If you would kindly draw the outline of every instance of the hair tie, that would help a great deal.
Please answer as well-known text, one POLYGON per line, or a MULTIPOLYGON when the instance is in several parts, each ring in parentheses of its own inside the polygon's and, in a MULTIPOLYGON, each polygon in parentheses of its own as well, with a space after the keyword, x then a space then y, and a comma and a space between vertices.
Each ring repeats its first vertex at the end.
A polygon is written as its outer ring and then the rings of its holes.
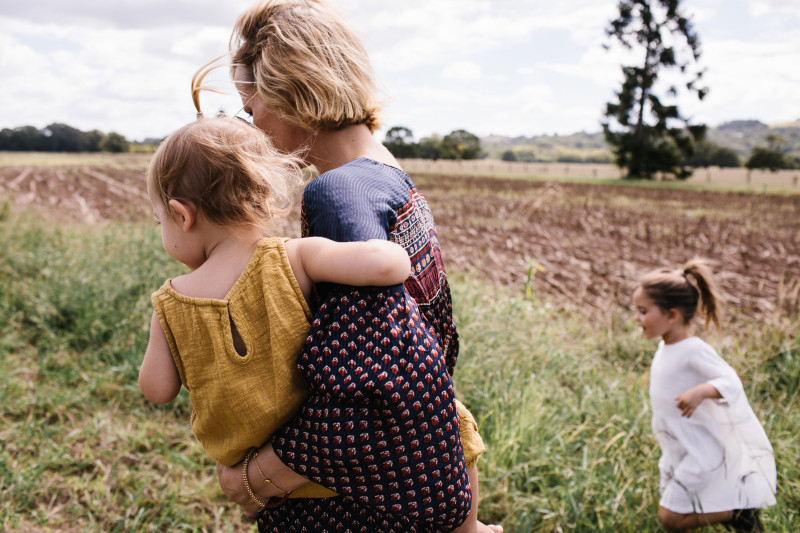
POLYGON ((700 289, 698 285, 698 281, 694 274, 691 270, 684 269, 682 272, 682 275, 686 281, 686 283, 696 291, 700 294, 700 289), (691 276, 688 274, 692 274, 691 276))

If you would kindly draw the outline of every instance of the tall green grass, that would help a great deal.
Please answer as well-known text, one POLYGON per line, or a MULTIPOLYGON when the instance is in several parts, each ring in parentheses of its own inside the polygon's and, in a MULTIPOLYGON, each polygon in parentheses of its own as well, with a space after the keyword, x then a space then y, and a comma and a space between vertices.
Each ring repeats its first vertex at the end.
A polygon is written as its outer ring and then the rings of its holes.
MULTIPOLYGON (((620 310, 606 316, 587 316, 579 310, 554 308, 529 293, 527 298, 458 278, 452 280, 463 349, 455 376, 458 391, 475 416, 488 449, 480 463, 481 516, 488 521, 502 521, 508 531, 596 531, 619 532, 661 531, 655 513, 659 502, 657 461, 660 451, 650 429, 651 418, 648 397, 648 368, 656 343, 642 338, 632 319, 620 310)), ((779 474, 778 505, 765 511, 764 519, 769 531, 800 531, 800 451, 797 438, 800 422, 797 399, 800 388, 800 342, 796 337, 798 316, 770 325, 758 325, 709 339, 740 374, 750 399, 775 448, 779 474)))
MULTIPOLYGON (((213 465, 191 435, 186 394, 165 408, 151 405, 140 394, 136 380, 147 339, 151 308, 148 295, 167 278, 181 273, 183 268, 164 254, 156 228, 146 225, 56 226, 28 217, 18 217, 5 210, 0 220, 0 526, 7 531, 237 531, 253 528, 220 494, 213 465)), ((477 418, 488 451, 480 461, 481 519, 504 524, 508 532, 547 531, 660 531, 656 520, 658 448, 651 434, 647 395, 648 365, 655 345, 640 338, 629 317, 615 310, 606 317, 587 316, 581 309, 556 308, 529 291, 518 293, 485 285, 469 275, 451 278, 462 349, 455 380, 459 394, 477 418)), ((779 473, 779 505, 764 513, 770 531, 796 531, 800 525, 800 469, 798 462, 800 347, 794 335, 800 322, 797 317, 786 317, 782 322, 733 332, 712 340, 739 372, 776 450, 779 473)))
POLYGON ((7 217, 0 224, 0 372, 3 385, 0 400, 0 523, 4 531, 164 531, 213 529, 240 530, 245 527, 237 512, 226 505, 218 489, 213 463, 207 459, 188 430, 189 405, 185 394, 166 408, 153 406, 143 399, 137 385, 138 367, 148 339, 149 317, 152 311, 148 296, 165 278, 179 274, 182 268, 164 254, 156 228, 147 225, 56 227, 28 218, 7 217))

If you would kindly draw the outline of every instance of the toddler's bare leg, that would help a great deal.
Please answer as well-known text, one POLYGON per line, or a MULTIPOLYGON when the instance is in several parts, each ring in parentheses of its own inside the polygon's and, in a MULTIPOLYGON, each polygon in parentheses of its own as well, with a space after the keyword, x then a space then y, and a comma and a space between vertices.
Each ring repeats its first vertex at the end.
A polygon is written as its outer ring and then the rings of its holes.
POLYGON ((479 488, 477 463, 468 470, 468 474, 472 495, 472 503, 469 515, 462 525, 451 532, 453 533, 503 533, 503 526, 495 525, 486 525, 478 520, 479 488))

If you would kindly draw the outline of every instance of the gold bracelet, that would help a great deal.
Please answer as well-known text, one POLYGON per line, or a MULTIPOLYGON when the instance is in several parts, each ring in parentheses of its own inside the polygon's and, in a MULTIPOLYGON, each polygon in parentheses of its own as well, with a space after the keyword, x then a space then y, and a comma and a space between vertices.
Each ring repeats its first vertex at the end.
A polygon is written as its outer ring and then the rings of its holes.
POLYGON ((273 481, 266 477, 257 461, 258 451, 253 454, 252 459, 256 465, 259 472, 262 476, 265 484, 271 484, 277 489, 284 493, 280 496, 288 496, 292 491, 286 491, 277 486, 273 481))
POLYGON ((256 497, 250 485, 247 472, 248 463, 253 456, 254 452, 257 453, 257 448, 252 448, 248 450, 248 451, 243 461, 243 479, 245 487, 251 499, 261 507, 266 507, 266 504, 264 503, 256 497))

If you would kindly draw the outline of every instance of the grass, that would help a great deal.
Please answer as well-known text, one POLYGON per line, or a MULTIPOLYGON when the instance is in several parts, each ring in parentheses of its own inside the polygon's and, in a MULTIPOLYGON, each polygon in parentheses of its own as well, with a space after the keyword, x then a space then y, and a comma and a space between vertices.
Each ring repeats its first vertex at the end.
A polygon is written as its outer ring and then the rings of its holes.
MULTIPOLYGON (((480 463, 482 516, 488 521, 500 521, 511 531, 660 531, 654 512, 657 507, 657 462, 660 452, 650 430, 650 412, 647 394, 649 365, 655 345, 643 339, 629 317, 613 314, 606 320, 591 320, 575 310, 558 310, 534 298, 511 294, 492 294, 485 288, 458 278, 453 281, 463 348, 455 383, 476 418, 489 450, 480 463)), ((710 339, 741 375, 752 403, 775 447, 779 473, 779 505, 764 512, 768 531, 796 531, 800 521, 800 492, 797 436, 800 420, 795 411, 800 381, 800 344, 794 336, 797 326, 796 322, 735 332, 734 336, 710 339)))
MULTIPOLYGON (((212 464, 190 433, 188 400, 184 392, 168 407, 156 407, 143 400, 135 380, 146 343, 150 312, 149 294, 166 278, 180 273, 182 267, 164 255, 156 229, 149 225, 52 226, 3 210, 0 219, 0 418, 0 528, 8 531, 239 531, 251 528, 220 494, 212 464)), ((480 462, 482 520, 503 523, 508 531, 660 531, 656 521, 658 448, 651 433, 647 393, 648 367, 655 345, 640 338, 629 317, 610 310, 608 316, 586 317, 580 309, 554 307, 531 291, 511 292, 484 285, 474 277, 456 275, 451 278, 463 352, 455 376, 458 392, 478 420, 488 451, 480 462)), ((711 340, 742 376, 752 403, 775 447, 779 473, 779 505, 766 511, 764 519, 769 531, 796 531, 800 525, 799 413, 796 408, 800 386, 800 344, 794 336, 800 322, 794 315, 771 325, 757 325, 711 340)))

